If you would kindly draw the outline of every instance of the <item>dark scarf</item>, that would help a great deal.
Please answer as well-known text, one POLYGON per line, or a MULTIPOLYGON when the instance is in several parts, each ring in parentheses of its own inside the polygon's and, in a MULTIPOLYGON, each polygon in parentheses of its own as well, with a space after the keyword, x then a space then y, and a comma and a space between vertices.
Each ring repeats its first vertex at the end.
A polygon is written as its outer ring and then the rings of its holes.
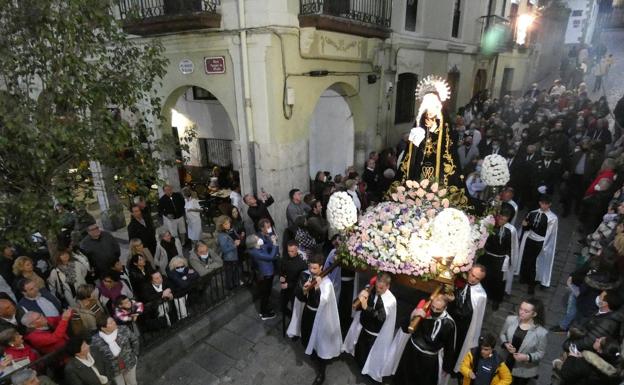
POLYGON ((175 243, 175 239, 171 238, 173 239, 169 242, 165 241, 166 240, 161 240, 161 245, 165 250, 167 254, 167 257, 169 261, 174 257, 178 255, 178 252, 175 243))

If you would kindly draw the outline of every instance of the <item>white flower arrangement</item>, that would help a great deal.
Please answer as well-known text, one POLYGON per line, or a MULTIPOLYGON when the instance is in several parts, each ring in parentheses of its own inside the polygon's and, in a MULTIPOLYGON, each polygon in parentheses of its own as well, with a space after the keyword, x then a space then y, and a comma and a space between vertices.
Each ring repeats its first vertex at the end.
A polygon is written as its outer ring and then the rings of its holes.
POLYGON ((439 272, 435 257, 453 258, 449 267, 455 274, 468 271, 472 265, 478 249, 483 247, 493 220, 491 216, 481 219, 470 217, 460 210, 449 207, 446 188, 428 180, 419 181, 407 181, 405 186, 399 186, 390 196, 391 201, 386 201, 368 209, 360 218, 345 242, 345 249, 341 257, 354 266, 368 266, 377 270, 429 279, 434 278, 439 272))
POLYGON ((465 259, 468 253, 468 247, 471 242, 471 227, 469 219, 464 212, 454 208, 446 208, 436 215, 433 222, 430 241, 436 250, 430 250, 433 256, 453 256, 456 258, 465 259))
POLYGON ((481 180, 489 186, 504 186, 509 181, 510 177, 508 166, 505 158, 497 154, 493 154, 485 157, 483 161, 481 173, 481 180))
POLYGON ((327 219, 331 227, 339 231, 341 231, 351 227, 358 221, 357 213, 357 209, 350 195, 346 192, 337 192, 331 195, 327 207, 327 219))

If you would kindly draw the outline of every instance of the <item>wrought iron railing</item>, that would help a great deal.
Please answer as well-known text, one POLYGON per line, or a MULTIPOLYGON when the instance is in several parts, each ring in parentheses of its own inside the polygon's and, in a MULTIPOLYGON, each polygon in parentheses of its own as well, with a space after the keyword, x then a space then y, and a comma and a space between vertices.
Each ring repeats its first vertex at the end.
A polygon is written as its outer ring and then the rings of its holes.
POLYGON ((300 15, 329 15, 374 25, 385 28, 390 28, 391 22, 392 0, 300 0, 300 15))
POLYGON ((220 4, 220 0, 118 0, 120 15, 122 20, 135 19, 146 19, 163 16, 171 16, 189 14, 200 12, 213 13, 217 13, 217 8, 220 4))
MULTIPOLYGON (((218 267, 204 276, 197 278, 188 289, 181 291, 174 291, 174 299, 167 301, 159 300, 145 304, 145 311, 139 318, 134 326, 138 327, 140 335, 141 354, 165 340, 170 336, 179 332, 185 327, 196 321, 230 296, 233 292, 226 285, 226 267, 218 267)), ((54 377, 54 368, 57 368, 65 356, 65 349, 60 349, 43 356, 25 366, 10 372, 6 370, 0 374, 0 385, 11 385, 10 376, 16 372, 27 369, 31 369, 54 377)), ((252 278, 251 269, 244 256, 240 256, 242 273, 241 278, 248 282, 252 278)))

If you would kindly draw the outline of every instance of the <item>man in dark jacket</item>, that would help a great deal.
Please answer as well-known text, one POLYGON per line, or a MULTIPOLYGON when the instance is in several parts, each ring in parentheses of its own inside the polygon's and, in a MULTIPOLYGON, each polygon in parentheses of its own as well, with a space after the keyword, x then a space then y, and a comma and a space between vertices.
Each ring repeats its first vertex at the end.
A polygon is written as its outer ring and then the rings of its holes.
MULTIPOLYGON (((0 298, 0 331, 2 331, 11 328, 16 328, 23 336, 27 330, 21 323, 21 319, 25 312, 20 308, 18 308, 14 302, 7 296, 0 298)), ((1 295, 6 293, 0 293, 1 295)))
POLYGON ((294 292, 300 273, 307 269, 307 264, 302 257, 296 241, 292 240, 287 243, 287 255, 282 258, 280 266, 280 283, 281 289, 282 310, 286 313, 291 313, 294 299, 294 292), (291 307, 288 309, 289 303, 291 307))
POLYGON ((272 226, 274 226, 274 221, 269 212, 268 207, 272 205, 274 201, 273 197, 263 192, 257 199, 253 194, 246 194, 243 199, 245 203, 248 207, 247 213, 252 220, 256 231, 260 231, 258 224, 261 219, 265 218, 269 220, 272 226))
POLYGON ((90 263, 95 269, 97 275, 99 276, 107 272, 110 266, 111 266, 120 258, 120 246, 116 239, 108 232, 101 230, 97 224, 93 223, 87 227, 88 234, 80 243, 80 248, 84 254, 88 257, 90 263))
POLYGON ((621 326, 624 319, 624 313, 619 310, 623 302, 621 295, 615 290, 604 291, 595 299, 598 306, 598 312, 594 314, 591 318, 575 331, 571 332, 571 337, 565 342, 574 343, 579 351, 590 350, 596 339, 602 337, 611 337, 615 339, 619 339, 621 326))
POLYGON ((138 204, 134 204, 131 208, 132 216, 129 224, 127 227, 129 239, 137 238, 141 240, 143 245, 148 248, 153 255, 155 255, 157 242, 156 243, 155 231, 152 223, 143 217, 143 212, 138 204))
POLYGON ((19 287, 24 297, 17 304, 26 311, 33 311, 42 314, 47 318, 49 323, 55 325, 55 321, 57 321, 62 311, 62 305, 59 300, 46 289, 40 289, 36 286, 35 282, 29 279, 24 279, 19 283, 19 287))
POLYGON ((185 198, 178 192, 174 192, 172 185, 165 185, 163 188, 164 194, 160 197, 158 205, 158 213, 162 218, 163 224, 170 232, 173 237, 179 237, 180 240, 183 246, 186 241, 186 230, 184 214, 185 214, 185 198))

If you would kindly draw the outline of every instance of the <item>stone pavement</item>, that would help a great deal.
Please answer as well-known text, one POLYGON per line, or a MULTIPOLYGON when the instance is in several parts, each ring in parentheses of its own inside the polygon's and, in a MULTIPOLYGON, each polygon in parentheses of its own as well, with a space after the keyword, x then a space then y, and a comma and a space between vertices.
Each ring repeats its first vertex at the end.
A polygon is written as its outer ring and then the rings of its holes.
MULTIPOLYGON (((187 355, 172 360, 167 363, 169 367, 160 378, 147 378, 141 383, 158 385, 179 384, 191 385, 208 384, 265 385, 290 384, 310 384, 315 376, 314 369, 301 344, 282 337, 280 317, 263 323, 258 317, 256 306, 250 303, 246 310, 231 320, 227 325, 205 340, 197 342, 187 355)), ((567 294, 565 282, 570 271, 574 270, 575 260, 574 252, 579 250, 576 229, 578 223, 575 216, 560 219, 556 260, 553 270, 552 285, 549 289, 537 289, 536 296, 543 300, 547 310, 547 327, 555 325, 564 313, 564 301, 567 294)), ((495 313, 488 304, 484 325, 484 330, 498 334, 506 316, 515 313, 520 302, 527 297, 526 286, 514 283, 513 292, 495 313)), ((327 368, 327 385, 358 384, 371 384, 368 380, 360 375, 351 357, 345 355, 333 361, 327 368)), ((548 333, 548 349, 540 370, 539 385, 550 383, 550 362, 561 353, 561 344, 565 336, 561 334, 548 333)), ((554 211, 559 212, 555 206, 554 211)))
MULTIPOLYGON (((607 54, 613 54, 614 62, 603 82, 603 89, 589 95, 592 100, 597 100, 600 96, 605 95, 612 110, 618 101, 624 94, 624 44, 621 43, 624 41, 624 29, 607 29, 602 32, 601 40, 604 41, 607 47, 607 54)), ((585 78, 589 91, 593 90, 594 82, 594 78, 593 74, 589 74, 585 78)))

